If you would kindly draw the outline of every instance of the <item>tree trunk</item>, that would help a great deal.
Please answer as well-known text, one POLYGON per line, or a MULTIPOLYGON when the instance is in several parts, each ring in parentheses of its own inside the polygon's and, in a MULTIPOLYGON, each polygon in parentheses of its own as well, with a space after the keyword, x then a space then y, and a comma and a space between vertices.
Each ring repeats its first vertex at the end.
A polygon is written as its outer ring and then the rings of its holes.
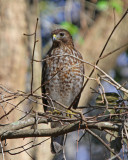
MULTIPOLYGON (((23 36, 23 32, 27 32, 26 11, 26 5, 25 0, 18 0, 20 1, 14 0, 9 0, 11 1, 6 0, 2 0, 1 2, 0 0, 0 84, 2 85, 11 91, 16 92, 17 90, 21 90, 24 91, 26 86, 26 82, 27 62, 27 57, 28 59, 26 40, 25 36, 23 36)), ((6 117, 1 120, 0 123, 5 124, 16 121, 17 120, 21 117, 22 114, 23 113, 15 109, 12 113, 8 115, 8 118, 6 117)), ((24 144, 25 141, 21 139, 17 139, 19 140, 7 140, 7 144, 5 148, 4 143, 3 144, 4 150, 13 148, 17 146, 19 146, 19 144, 24 144)), ((10 159, 12 160, 17 158, 18 160, 23 159, 27 159, 28 155, 25 153, 21 154, 24 156, 21 158, 19 158, 19 155, 10 156, 9 154, 5 153, 5 158, 6 160, 10 159)), ((4 115, 6 111, 6 113, 12 108, 15 106, 7 105, 6 104, 2 107, 4 107, 4 112, 1 106, 1 111, 0 116, 4 115)), ((10 102, 16 105, 18 102, 17 100, 10 102)), ((3 92, 2 92, 4 97, 5 96, 3 92)), ((0 157, 1 160, 3 158, 1 157, 0 157)))
MULTIPOLYGON (((16 0, 2 0, 0 3, 0 84, 5 87, 11 91, 16 92, 18 90, 30 92, 30 88, 31 76, 31 61, 34 37, 28 37, 24 36, 23 33, 32 34, 35 30, 35 26, 37 17, 37 5, 38 5, 36 1, 16 0)), ((23 159, 27 160, 31 159, 31 155, 39 160, 43 158, 44 159, 48 159, 49 153, 44 151, 43 154, 43 147, 46 142, 37 148, 36 146, 34 149, 27 150, 28 154, 25 151, 20 154, 11 155, 5 152, 5 159, 14 160, 18 159, 19 160, 23 160, 23 159)), ((42 110, 42 105, 38 106, 37 104, 29 104, 25 102, 18 106, 18 110, 16 109, 7 116, 0 121, 1 124, 5 124, 17 121, 19 119, 24 115, 23 111, 28 111, 33 105, 34 111, 42 110), (23 106, 28 106, 24 108, 23 106)), ((21 146, 34 139, 25 139, 7 140, 7 145, 2 144, 4 149, 5 150, 10 149, 21 146)), ((41 63, 34 63, 34 80, 33 87, 34 89, 38 88, 41 84, 41 63)), ((35 55, 34 59, 41 59, 41 44, 40 31, 38 26, 37 35, 37 39, 40 41, 36 45, 35 55)), ((0 117, 12 109, 14 106, 5 103, 5 105, 1 107, 0 117)), ((24 98, 22 97, 17 100, 12 100, 11 103, 16 105, 24 98)), ((0 88, 1 98, 7 94, 0 88)), ((22 148, 12 151, 12 153, 17 152, 24 149, 22 148)), ((41 95, 40 89, 35 94, 41 95)), ((2 160, 2 155, 1 153, 0 158, 2 160)), ((34 142, 38 142, 37 138, 34 142)), ((51 148, 46 146, 45 146, 45 148, 51 148)), ((41 140, 45 138, 40 138, 41 140)), ((28 146, 24 147, 24 148, 29 147, 28 146)), ((47 142, 49 144, 51 142, 47 142)))
MULTIPOLYGON (((39 142, 44 141, 41 145, 38 146, 33 148, 31 151, 32 156, 36 159, 38 160, 42 160, 42 159, 46 160, 50 160, 53 155, 52 154, 50 148, 50 144, 51 140, 50 139, 46 141, 47 137, 46 138, 42 137, 43 138, 36 138, 34 142, 35 144, 37 143, 41 143, 39 142)), ((28 33, 33 33, 35 29, 36 20, 38 16, 38 9, 37 11, 38 5, 36 1, 31 1, 33 2, 28 4, 27 20, 29 25, 28 28, 28 33)), ((33 89, 36 89, 41 86, 41 80, 42 64, 38 62, 34 62, 34 82, 33 89)), ((36 43, 36 47, 34 59, 39 60, 41 60, 42 56, 41 55, 41 44, 40 27, 40 20, 39 18, 39 23, 37 33, 37 40, 39 40, 37 44, 36 43)), ((41 105, 35 105, 35 103, 30 103, 30 106, 34 108, 35 112, 39 111, 42 112, 43 110, 43 106, 41 105)), ((33 46, 33 37, 28 37, 29 44, 30 58, 32 54, 33 46)), ((48 128, 51 126, 49 125, 43 124, 41 125, 37 125, 38 129, 43 129, 48 128)), ((41 87, 36 93, 37 95, 41 96, 41 87)), ((28 70, 31 70, 31 65, 30 67, 31 62, 31 58, 30 59, 29 67, 30 69, 28 70)), ((30 87, 31 79, 31 75, 28 83, 29 85, 30 87)), ((41 103, 42 103, 42 100, 38 101, 41 103)), ((30 91, 30 88, 27 89, 30 91)))

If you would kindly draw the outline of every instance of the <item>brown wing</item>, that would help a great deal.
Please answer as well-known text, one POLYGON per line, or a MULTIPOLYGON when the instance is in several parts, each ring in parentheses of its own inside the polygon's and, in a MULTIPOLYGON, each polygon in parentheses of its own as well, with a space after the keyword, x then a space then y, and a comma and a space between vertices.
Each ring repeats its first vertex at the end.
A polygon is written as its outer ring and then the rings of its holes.
MULTIPOLYGON (((45 105, 48 105, 48 102, 46 98, 44 98, 44 96, 46 92, 45 88, 45 84, 47 83, 45 79, 46 71, 47 68, 46 61, 47 60, 43 61, 42 65, 42 69, 41 82, 41 86, 42 96, 42 100, 45 113, 47 110, 47 106, 45 105)), ((49 56, 52 50, 52 47, 48 52, 43 58, 44 60, 47 56, 48 54, 49 56)))
POLYGON ((43 101, 43 107, 44 107, 44 111, 46 112, 47 111, 47 107, 45 105, 47 105, 48 103, 47 103, 47 100, 45 98, 43 98, 43 96, 45 95, 46 91, 45 91, 45 74, 46 74, 46 62, 44 61, 42 65, 42 77, 41 77, 42 79, 41 79, 41 85, 42 87, 41 87, 41 90, 42 90, 42 101, 43 101), (44 104, 46 104, 44 105, 44 104))

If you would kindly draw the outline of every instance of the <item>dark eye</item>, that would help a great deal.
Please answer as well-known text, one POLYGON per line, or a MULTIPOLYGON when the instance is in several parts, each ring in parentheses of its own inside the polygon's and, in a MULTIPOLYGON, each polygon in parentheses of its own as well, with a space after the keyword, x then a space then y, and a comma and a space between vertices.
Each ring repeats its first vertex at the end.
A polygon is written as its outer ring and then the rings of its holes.
POLYGON ((63 37, 64 35, 64 33, 60 33, 60 36, 63 37))

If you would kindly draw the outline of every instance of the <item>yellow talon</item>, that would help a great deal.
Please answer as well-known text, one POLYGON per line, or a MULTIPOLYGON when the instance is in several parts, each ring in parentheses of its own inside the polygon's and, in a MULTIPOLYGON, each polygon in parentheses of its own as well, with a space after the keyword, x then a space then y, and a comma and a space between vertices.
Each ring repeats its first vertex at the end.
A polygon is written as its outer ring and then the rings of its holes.
POLYGON ((46 113, 51 114, 52 114, 52 111, 46 111, 46 113))
POLYGON ((67 110, 66 115, 68 117, 72 118, 73 114, 74 115, 76 114, 72 112, 73 111, 67 110))
POLYGON ((54 111, 47 111, 48 114, 53 114, 53 115, 57 114, 60 115, 63 113, 57 110, 52 110, 54 111))
POLYGON ((55 110, 51 113, 54 114, 62 115, 62 112, 58 111, 59 110, 55 110))
MULTIPOLYGON (((58 115, 62 115, 62 112, 61 112, 57 110, 52 110, 54 111, 47 111, 48 114, 51 114, 56 115, 54 114, 58 115)), ((72 118, 74 114, 75 116, 75 113, 70 110, 67 110, 66 112, 66 116, 72 118)))

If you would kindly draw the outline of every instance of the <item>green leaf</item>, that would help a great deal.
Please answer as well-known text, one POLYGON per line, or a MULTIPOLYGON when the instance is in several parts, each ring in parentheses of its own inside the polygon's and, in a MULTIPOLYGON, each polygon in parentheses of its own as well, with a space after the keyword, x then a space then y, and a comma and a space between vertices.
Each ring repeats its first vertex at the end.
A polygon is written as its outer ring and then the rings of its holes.
POLYGON ((60 24, 62 28, 63 28, 69 31, 72 36, 76 34, 77 32, 78 34, 78 30, 79 30, 77 26, 72 24, 72 23, 66 21, 64 22, 63 22, 60 24))
POLYGON ((111 0, 109 4, 110 6, 110 7, 114 8, 117 12, 121 13, 123 9, 123 4, 121 0, 111 0))
POLYGON ((99 0, 97 4, 97 8, 100 10, 107 10, 109 8, 114 8, 116 12, 121 13, 123 10, 123 4, 122 0, 108 0, 110 1, 104 0, 99 0))
POLYGON ((97 4, 98 9, 101 10, 107 10, 109 6, 107 1, 103 0, 101 2, 100 0, 97 4))

